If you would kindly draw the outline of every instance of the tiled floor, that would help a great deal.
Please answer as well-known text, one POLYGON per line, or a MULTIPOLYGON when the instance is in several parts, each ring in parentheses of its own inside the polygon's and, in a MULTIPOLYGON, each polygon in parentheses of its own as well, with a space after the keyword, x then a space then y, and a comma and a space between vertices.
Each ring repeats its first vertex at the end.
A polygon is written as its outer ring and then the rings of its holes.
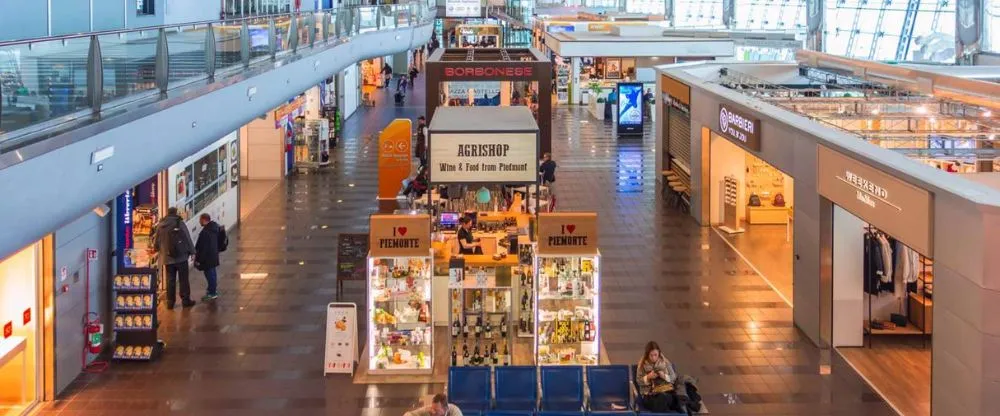
MULTIPOLYGON (((553 123, 560 210, 591 210, 599 212, 604 291, 602 319, 604 341, 612 363, 636 363, 646 340, 657 340, 681 372, 698 377, 702 394, 713 414, 824 415, 882 415, 893 413, 835 353, 830 359, 831 373, 820 375, 821 353, 792 326, 792 310, 712 230, 699 227, 688 217, 664 208, 654 188, 652 138, 614 139, 609 124, 588 118, 583 108, 558 108, 553 123)), ((364 232, 376 191, 375 148, 364 139, 348 139, 335 152, 336 166, 327 173, 288 179, 241 225, 221 265, 221 297, 216 303, 167 313, 161 333, 169 348, 161 361, 147 364, 115 364, 106 373, 82 376, 61 398, 43 409, 48 414, 196 414, 399 415, 425 395, 444 390, 444 385, 353 385, 348 376, 322 376, 324 311, 335 294, 335 240, 338 232, 364 232), (263 279, 241 279, 241 273, 267 273, 263 279)), ((355 138, 374 133, 394 117, 417 117, 421 109, 415 106, 366 108, 347 121, 346 136, 355 138)), ((346 286, 346 298, 363 304, 364 289, 358 281, 346 286)), ((199 273, 192 272, 195 291, 205 288, 199 273)))

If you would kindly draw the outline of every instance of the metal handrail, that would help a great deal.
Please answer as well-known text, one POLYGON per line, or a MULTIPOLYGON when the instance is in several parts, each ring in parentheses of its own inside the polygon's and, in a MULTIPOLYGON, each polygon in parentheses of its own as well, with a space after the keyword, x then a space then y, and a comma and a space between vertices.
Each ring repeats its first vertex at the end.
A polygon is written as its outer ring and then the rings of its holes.
POLYGON ((247 16, 209 21, 94 32, 0 42, 0 154, 22 146, 55 129, 100 117, 102 109, 119 106, 159 95, 163 98, 170 91, 201 80, 214 80, 216 76, 247 69, 263 60, 272 61, 316 46, 344 40, 363 33, 425 24, 434 19, 436 11, 427 0, 418 0, 400 4, 356 5, 313 11, 247 16), (50 70, 42 67, 53 59, 73 63, 50 70), (64 68, 71 66, 77 71, 71 73, 64 68))

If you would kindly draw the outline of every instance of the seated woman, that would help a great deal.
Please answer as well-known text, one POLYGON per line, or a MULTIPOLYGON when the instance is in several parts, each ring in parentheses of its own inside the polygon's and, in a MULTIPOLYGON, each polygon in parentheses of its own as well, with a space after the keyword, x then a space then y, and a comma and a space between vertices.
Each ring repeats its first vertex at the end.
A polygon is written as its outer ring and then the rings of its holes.
POLYGON ((677 377, 671 364, 662 354, 660 348, 656 342, 650 341, 646 345, 644 354, 637 365, 636 378, 643 407, 652 412, 665 413, 680 410, 677 395, 672 386, 677 377))

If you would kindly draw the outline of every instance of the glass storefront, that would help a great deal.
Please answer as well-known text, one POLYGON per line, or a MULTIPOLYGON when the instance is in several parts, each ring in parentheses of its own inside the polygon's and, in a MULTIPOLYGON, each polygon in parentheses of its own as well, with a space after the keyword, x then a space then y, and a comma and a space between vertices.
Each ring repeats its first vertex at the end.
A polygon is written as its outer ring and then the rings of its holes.
POLYGON ((39 308, 42 262, 41 243, 35 243, 0 261, 0 326, 2 330, 0 337, 0 414, 9 415, 19 415, 27 412, 41 397, 42 356, 41 351, 42 337, 39 308))

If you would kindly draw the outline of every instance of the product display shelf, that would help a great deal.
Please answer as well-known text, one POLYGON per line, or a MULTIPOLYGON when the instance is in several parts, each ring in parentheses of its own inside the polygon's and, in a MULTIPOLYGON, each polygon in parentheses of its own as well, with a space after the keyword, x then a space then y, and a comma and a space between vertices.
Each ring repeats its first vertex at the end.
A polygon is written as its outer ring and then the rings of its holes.
POLYGON ((451 325, 450 331, 451 341, 451 366, 497 366, 513 364, 514 332, 512 313, 512 274, 504 271, 505 267, 474 267, 464 266, 460 273, 453 273, 454 278, 449 282, 449 305, 451 325))
POLYGON ((536 255, 536 287, 535 292, 537 311, 535 320, 536 342, 536 360, 539 365, 597 365, 600 355, 599 294, 600 284, 599 254, 593 255, 536 255))
POLYGON ((514 295, 518 302, 516 321, 518 326, 516 335, 520 338, 534 338, 534 332, 535 304, 534 287, 534 269, 533 265, 534 257, 533 251, 534 251, 533 245, 521 245, 522 252, 519 253, 520 263, 515 272, 515 279, 517 283, 517 289, 514 295))
POLYGON ((432 260, 430 256, 422 257, 369 257, 368 271, 369 315, 369 374, 429 374, 433 367, 433 325, 431 317, 431 282, 432 260))
POLYGON ((114 350, 112 354, 113 359, 129 361, 149 361, 157 358, 162 351, 162 346, 157 337, 158 322, 157 315, 157 292, 158 278, 153 270, 140 273, 125 273, 115 276, 112 282, 114 296, 112 328, 114 333, 114 350))

